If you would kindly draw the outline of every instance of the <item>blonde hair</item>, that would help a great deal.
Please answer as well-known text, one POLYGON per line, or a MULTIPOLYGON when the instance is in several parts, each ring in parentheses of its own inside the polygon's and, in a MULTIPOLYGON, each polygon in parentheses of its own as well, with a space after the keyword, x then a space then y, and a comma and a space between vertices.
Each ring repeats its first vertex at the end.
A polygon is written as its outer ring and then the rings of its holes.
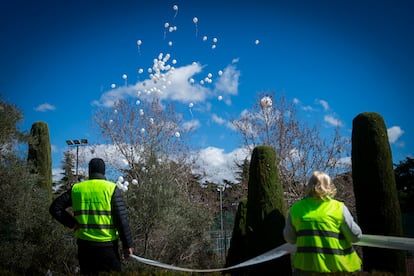
POLYGON ((306 195, 318 198, 323 199, 333 198, 336 194, 337 191, 331 180, 330 176, 323 172, 318 171, 314 171, 308 182, 306 189, 306 195))

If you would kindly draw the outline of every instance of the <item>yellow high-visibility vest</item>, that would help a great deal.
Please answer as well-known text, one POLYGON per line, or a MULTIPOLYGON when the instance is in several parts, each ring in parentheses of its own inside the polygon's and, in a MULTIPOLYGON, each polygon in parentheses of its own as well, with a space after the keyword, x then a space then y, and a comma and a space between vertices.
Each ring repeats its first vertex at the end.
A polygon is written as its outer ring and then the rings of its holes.
POLYGON ((343 220, 343 203, 333 199, 323 200, 310 197, 307 197, 293 205, 290 210, 290 215, 292 224, 296 230, 297 238, 296 242, 297 250, 294 255, 293 266, 297 269, 305 271, 320 272, 355 272, 361 269, 362 262, 352 246, 351 242, 347 241, 340 231, 340 226, 343 220))
POLYGON ((72 188, 72 206, 74 213, 74 215, 79 225, 79 229, 75 232, 75 236, 80 239, 85 240, 99 242, 106 242, 116 240, 118 237, 118 233, 113 222, 113 218, 111 212, 111 199, 115 190, 116 184, 102 179, 93 179, 78 183, 76 183, 72 188))

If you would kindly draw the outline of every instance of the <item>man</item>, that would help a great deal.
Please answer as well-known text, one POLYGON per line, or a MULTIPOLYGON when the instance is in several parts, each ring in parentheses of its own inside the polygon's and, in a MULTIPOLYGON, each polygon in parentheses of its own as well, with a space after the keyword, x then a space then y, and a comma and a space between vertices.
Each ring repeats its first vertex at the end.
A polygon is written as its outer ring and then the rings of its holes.
POLYGON ((351 244, 358 241, 362 238, 362 231, 343 202, 338 201, 332 198, 336 195, 336 188, 332 183, 330 177, 325 173, 316 170, 312 175, 306 188, 306 197, 292 205, 289 211, 283 233, 286 241, 296 245, 297 249, 294 255, 293 261, 293 265, 295 269, 295 275, 319 275, 319 273, 353 273, 361 270, 362 262, 351 244))
POLYGON ((89 179, 85 181, 74 184, 72 188, 54 200, 49 209, 50 214, 58 221, 65 226, 74 230, 75 237, 77 238, 78 252, 78 256, 81 274, 97 274, 102 271, 121 271, 121 264, 118 246, 118 237, 122 243, 124 256, 127 258, 133 253, 132 248, 132 239, 129 225, 127 212, 122 195, 116 184, 106 180, 105 175, 105 164, 103 160, 99 158, 92 158, 89 163, 89 179), (72 207, 73 211, 73 216, 67 212, 67 207, 72 207))

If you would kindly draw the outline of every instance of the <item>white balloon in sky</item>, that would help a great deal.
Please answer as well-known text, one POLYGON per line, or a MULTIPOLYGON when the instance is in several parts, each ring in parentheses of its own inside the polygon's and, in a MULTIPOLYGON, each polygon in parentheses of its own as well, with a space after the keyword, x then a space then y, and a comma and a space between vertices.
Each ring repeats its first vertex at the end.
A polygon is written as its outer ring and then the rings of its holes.
POLYGON ((176 11, 178 10, 178 5, 173 5, 173 10, 176 11))
POLYGON ((118 182, 123 183, 124 181, 124 180, 123 176, 119 176, 118 178, 118 182))
POLYGON ((168 43, 169 46, 172 46, 173 44, 172 40, 171 42, 170 40, 168 43))
POLYGON ((111 88, 113 89, 116 88, 116 84, 112 83, 114 84, 111 84, 111 88))
POLYGON ((220 77, 223 73, 223 71, 221 70, 220 71, 219 69, 218 74, 220 77))
POLYGON ((268 96, 264 96, 260 101, 260 106, 263 108, 268 108, 272 106, 272 99, 268 96))
POLYGON ((191 108, 195 105, 192 103, 193 102, 189 103, 189 108, 191 108))
POLYGON ((212 74, 210 73, 208 73, 208 78, 212 78, 212 74))
POLYGON ((224 98, 221 96, 222 95, 218 96, 218 100, 220 101, 224 98))
POLYGON ((141 67, 138 71, 139 74, 142 74, 143 73, 143 69, 141 67))
POLYGON ((179 138, 180 137, 180 133, 178 132, 179 131, 175 132, 175 137, 179 138))
POLYGON ((199 18, 195 17, 194 16, 193 21, 196 25, 198 21, 198 19, 199 18))
POLYGON ((214 49, 216 48, 216 45, 214 43, 211 48, 214 49))
POLYGON ((169 23, 167 21, 164 25, 165 28, 168 28, 169 27, 169 23))
POLYGON ((207 36, 203 36, 202 40, 205 41, 207 41, 208 37, 207 36))
POLYGON ((192 78, 190 78, 190 83, 193 84, 194 84, 195 80, 192 78))
POLYGON ((123 74, 122 77, 124 80, 127 79, 127 75, 125 74, 123 74))
POLYGON ((255 41, 256 46, 257 45, 261 42, 257 39, 255 41))
POLYGON ((135 179, 133 179, 131 183, 134 185, 138 185, 138 181, 135 179))
POLYGON ((141 132, 144 133, 145 132, 145 128, 141 128, 141 132))
POLYGON ((175 60, 174 58, 172 61, 172 64, 176 64, 177 62, 176 58, 175 60))
POLYGON ((138 39, 137 41, 137 45, 140 46, 142 43, 142 41, 138 39))
POLYGON ((142 117, 144 114, 144 110, 142 109, 141 110, 140 108, 139 113, 142 117))
POLYGON ((109 121, 109 124, 112 124, 113 122, 113 120, 111 118, 109 121))
POLYGON ((136 105, 140 105, 141 101, 139 100, 137 100, 136 103, 136 105))
POLYGON ((215 36, 215 38, 213 38, 213 42, 216 43, 218 42, 218 40, 215 36))
POLYGON ((118 112, 117 108, 116 110, 115 108, 114 113, 117 114, 118 112))

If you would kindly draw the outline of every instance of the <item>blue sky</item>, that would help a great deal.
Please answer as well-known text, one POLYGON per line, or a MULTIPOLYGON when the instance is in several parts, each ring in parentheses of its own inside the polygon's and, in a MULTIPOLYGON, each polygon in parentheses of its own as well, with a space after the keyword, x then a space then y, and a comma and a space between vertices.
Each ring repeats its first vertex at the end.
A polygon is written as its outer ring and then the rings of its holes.
MULTIPOLYGON (((353 118, 362 112, 370 111, 382 114, 388 129, 394 161, 398 162, 413 154, 414 130, 412 125, 414 96, 414 5, 413 1, 300 0, 282 1, 254 0, 224 1, 156 0, 152 1, 68 0, 39 1, 5 0, 0 3, 0 93, 4 100, 17 105, 24 113, 23 130, 29 130, 34 121, 48 122, 52 142, 54 168, 59 167, 68 139, 87 138, 92 144, 97 142, 96 134, 91 127, 91 116, 97 107, 108 106, 119 97, 134 101, 138 90, 146 93, 143 83, 150 84, 148 68, 153 68, 153 59, 170 54, 170 59, 164 63, 176 68, 164 88, 158 82, 162 100, 174 102, 188 122, 197 126, 197 136, 190 142, 204 150, 205 162, 223 166, 240 146, 239 138, 228 126, 228 121, 253 105, 257 92, 273 91, 297 102, 302 118, 312 123, 316 120, 327 132, 339 123, 343 135, 350 137, 353 118)), ((165 78, 170 70, 164 70, 165 78)))

